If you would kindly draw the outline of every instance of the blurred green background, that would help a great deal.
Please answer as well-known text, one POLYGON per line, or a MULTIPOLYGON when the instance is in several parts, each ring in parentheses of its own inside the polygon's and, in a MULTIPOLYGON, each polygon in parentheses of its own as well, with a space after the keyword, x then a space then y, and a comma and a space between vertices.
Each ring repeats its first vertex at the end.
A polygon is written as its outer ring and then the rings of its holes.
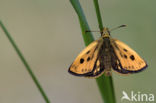
MULTIPOLYGON (((96 84, 95 79, 90 79, 72 76, 67 72, 70 65, 79 53, 85 46, 81 35, 81 31, 77 16, 69 1, 70 0, 0 0, 0 18, 3 22, 9 31, 32 68, 52 103, 102 103, 102 100, 96 84)), ((139 53, 147 62, 149 66, 146 70, 140 73, 127 76, 124 76, 113 72, 113 77, 117 101, 117 103, 122 103, 120 99, 122 96, 122 90, 126 91, 130 95, 131 91, 151 94, 156 94, 156 84, 155 80, 156 76, 156 57, 154 53, 156 53, 156 28, 156 11, 155 0, 99 0, 102 17, 104 26, 111 28, 124 24, 129 26, 112 32, 112 37, 117 38, 127 44, 139 53)), ((16 53, 1 29, 0 30, 0 103, 44 103, 44 101, 22 63, 16 53)), ((98 30, 98 25, 92 0, 80 0, 90 26, 91 30, 98 30)), ((101 35, 99 33, 94 33, 95 40, 101 35)))

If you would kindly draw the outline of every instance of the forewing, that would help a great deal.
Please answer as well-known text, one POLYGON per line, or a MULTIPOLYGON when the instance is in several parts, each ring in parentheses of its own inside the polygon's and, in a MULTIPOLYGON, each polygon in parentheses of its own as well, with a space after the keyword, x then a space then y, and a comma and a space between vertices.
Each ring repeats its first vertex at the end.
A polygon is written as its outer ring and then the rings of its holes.
POLYGON ((127 74, 128 73, 133 73, 138 72, 144 70, 147 66, 146 62, 133 50, 127 45, 120 41, 116 39, 112 39, 112 45, 116 56, 116 60, 115 60, 113 69, 121 73, 127 74))
POLYGON ((84 49, 77 57, 71 65, 68 71, 70 71, 68 72, 74 75, 81 76, 85 76, 90 77, 91 75, 92 74, 93 74, 95 68, 96 68, 98 67, 94 65, 97 63, 98 53, 102 43, 103 42, 102 39, 98 39, 100 40, 97 40, 93 42, 84 49))

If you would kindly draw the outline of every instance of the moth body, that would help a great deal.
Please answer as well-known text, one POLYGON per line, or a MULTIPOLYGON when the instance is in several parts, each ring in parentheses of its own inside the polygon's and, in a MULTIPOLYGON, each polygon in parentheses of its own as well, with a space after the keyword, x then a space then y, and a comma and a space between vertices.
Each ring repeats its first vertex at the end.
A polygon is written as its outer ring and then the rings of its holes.
POLYGON ((103 37, 103 42, 100 50, 99 51, 99 59, 101 66, 100 64, 100 68, 104 68, 104 71, 106 75, 111 75, 111 51, 112 47, 111 49, 110 39, 107 37, 103 37))

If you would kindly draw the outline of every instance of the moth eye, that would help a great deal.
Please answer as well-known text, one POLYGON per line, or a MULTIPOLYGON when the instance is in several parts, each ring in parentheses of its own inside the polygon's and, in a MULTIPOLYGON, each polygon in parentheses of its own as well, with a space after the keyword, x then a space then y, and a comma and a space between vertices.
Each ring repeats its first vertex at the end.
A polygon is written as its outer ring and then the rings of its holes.
POLYGON ((90 57, 88 57, 87 60, 88 62, 90 59, 90 57))
POLYGON ((128 59, 127 58, 127 55, 124 54, 124 58, 128 59))
POLYGON ((90 52, 91 51, 87 51, 86 54, 89 54, 90 52))
POLYGON ((84 61, 84 59, 82 57, 80 60, 81 65, 84 61))
POLYGON ((125 49, 123 49, 126 53, 128 50, 124 48, 125 49))
POLYGON ((130 58, 131 60, 135 60, 135 59, 134 55, 131 55, 130 58))

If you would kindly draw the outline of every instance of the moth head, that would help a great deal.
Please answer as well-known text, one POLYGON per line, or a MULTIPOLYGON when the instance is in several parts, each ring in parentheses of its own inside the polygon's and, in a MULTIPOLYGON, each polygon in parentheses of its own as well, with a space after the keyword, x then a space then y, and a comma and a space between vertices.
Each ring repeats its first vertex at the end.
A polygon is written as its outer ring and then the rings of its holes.
POLYGON ((110 32, 117 29, 122 27, 126 27, 126 25, 120 25, 120 26, 113 28, 109 30, 108 28, 104 27, 103 31, 101 31, 101 37, 105 38, 105 37, 109 38, 110 36, 110 32))
POLYGON ((101 37, 105 38, 106 37, 110 38, 108 37, 110 37, 110 32, 108 28, 104 27, 103 31, 101 33, 101 37))
POLYGON ((92 31, 88 30, 84 31, 87 33, 88 32, 100 32, 101 33, 101 37, 104 38, 110 38, 110 32, 117 29, 122 27, 126 27, 126 25, 120 25, 120 26, 113 28, 109 30, 108 28, 104 27, 102 31, 92 31))

